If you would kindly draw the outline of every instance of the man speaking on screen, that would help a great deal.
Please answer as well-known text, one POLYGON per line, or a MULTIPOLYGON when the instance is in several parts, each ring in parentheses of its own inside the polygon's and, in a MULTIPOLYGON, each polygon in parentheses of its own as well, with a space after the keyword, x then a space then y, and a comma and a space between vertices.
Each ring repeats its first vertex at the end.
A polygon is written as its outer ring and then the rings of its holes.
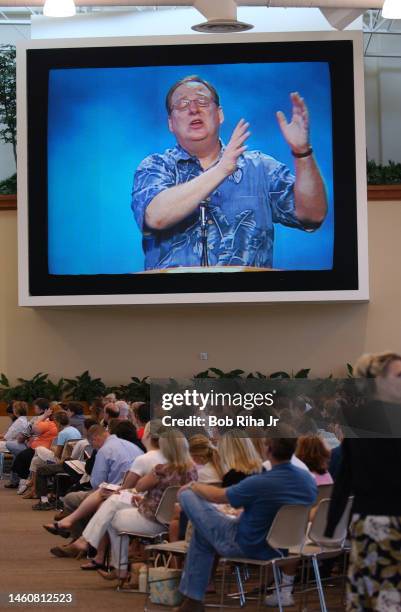
POLYGON ((250 135, 249 123, 242 119, 238 122, 227 145, 220 141, 219 132, 224 116, 217 91, 211 84, 197 76, 188 76, 171 86, 166 98, 169 130, 176 136, 177 145, 161 154, 153 154, 143 160, 135 173, 132 206, 136 220, 143 234, 143 244, 146 270, 205 265, 271 268, 273 260, 274 223, 310 231, 319 227, 326 217, 327 203, 325 187, 310 144, 308 108, 299 93, 291 93, 292 117, 289 124, 281 111, 277 112, 278 124, 295 160, 295 177, 286 165, 259 151, 248 151, 246 142, 250 135))

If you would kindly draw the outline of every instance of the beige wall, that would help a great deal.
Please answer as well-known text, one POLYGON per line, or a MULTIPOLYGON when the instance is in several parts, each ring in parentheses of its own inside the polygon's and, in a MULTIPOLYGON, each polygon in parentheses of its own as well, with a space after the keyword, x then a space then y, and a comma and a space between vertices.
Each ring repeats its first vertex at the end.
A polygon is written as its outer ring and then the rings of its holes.
POLYGON ((312 367, 312 375, 344 375, 346 361, 353 361, 362 352, 388 349, 401 350, 401 285, 400 278, 401 256, 400 250, 401 202, 371 202, 369 206, 370 263, 371 269, 371 304, 285 305, 111 307, 107 308, 33 309, 17 308, 16 212, 0 211, 0 273, 1 285, 0 308, 0 371, 6 373, 12 381, 18 376, 29 377, 40 371, 49 373, 51 377, 74 376, 88 369, 109 384, 127 382, 131 375, 160 377, 188 376, 209 366, 216 366, 226 370, 239 367, 247 371, 297 370, 302 367, 312 367), (209 361, 199 361, 200 351, 209 353, 209 361))

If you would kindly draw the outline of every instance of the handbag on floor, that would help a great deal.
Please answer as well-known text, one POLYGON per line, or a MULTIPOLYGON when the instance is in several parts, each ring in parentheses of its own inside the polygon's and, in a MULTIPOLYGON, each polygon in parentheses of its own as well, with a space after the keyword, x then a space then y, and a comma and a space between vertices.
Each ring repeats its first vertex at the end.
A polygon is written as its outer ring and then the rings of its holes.
POLYGON ((149 568, 148 580, 149 590, 149 596, 152 603, 175 607, 181 605, 183 598, 182 594, 178 591, 182 570, 168 567, 168 563, 157 568, 157 564, 161 557, 158 555, 155 561, 155 567, 149 568))

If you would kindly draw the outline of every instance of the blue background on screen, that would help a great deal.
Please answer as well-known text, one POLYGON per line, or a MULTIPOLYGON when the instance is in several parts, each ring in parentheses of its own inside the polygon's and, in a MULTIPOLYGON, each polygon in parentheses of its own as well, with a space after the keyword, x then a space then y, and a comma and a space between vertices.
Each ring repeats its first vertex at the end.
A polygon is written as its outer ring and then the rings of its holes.
POLYGON ((48 257, 50 274, 117 274, 137 272, 144 269, 141 236, 131 210, 131 195, 134 171, 143 158, 152 153, 161 152, 175 144, 174 136, 168 131, 164 99, 169 87, 177 80, 190 74, 197 74, 211 82, 218 90, 225 117, 221 132, 222 141, 227 142, 238 120, 243 117, 250 121, 252 134, 248 142, 249 149, 262 151, 285 163, 294 171, 294 160, 280 132, 275 115, 276 110, 283 110, 289 120, 291 108, 289 93, 297 90, 305 99, 309 109, 311 125, 311 141, 327 187, 329 202, 329 214, 318 232, 308 233, 276 224, 273 267, 284 269, 328 269, 332 268, 334 233, 331 102, 329 65, 321 62, 283 63, 112 68, 59 69, 50 71, 49 82, 48 149, 48 257))

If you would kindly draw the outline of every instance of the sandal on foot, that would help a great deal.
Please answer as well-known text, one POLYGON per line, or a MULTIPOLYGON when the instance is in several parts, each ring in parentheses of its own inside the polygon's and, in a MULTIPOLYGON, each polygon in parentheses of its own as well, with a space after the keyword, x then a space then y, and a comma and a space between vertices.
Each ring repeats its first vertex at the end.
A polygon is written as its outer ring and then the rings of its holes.
POLYGON ((43 525, 43 528, 53 535, 58 535, 64 538, 68 539, 70 536, 70 531, 66 528, 60 527, 57 521, 55 521, 51 524, 43 525))
POLYGON ((99 563, 93 559, 90 559, 89 562, 84 564, 80 566, 81 570, 85 571, 102 570, 107 571, 107 568, 105 564, 101 563, 99 563))

